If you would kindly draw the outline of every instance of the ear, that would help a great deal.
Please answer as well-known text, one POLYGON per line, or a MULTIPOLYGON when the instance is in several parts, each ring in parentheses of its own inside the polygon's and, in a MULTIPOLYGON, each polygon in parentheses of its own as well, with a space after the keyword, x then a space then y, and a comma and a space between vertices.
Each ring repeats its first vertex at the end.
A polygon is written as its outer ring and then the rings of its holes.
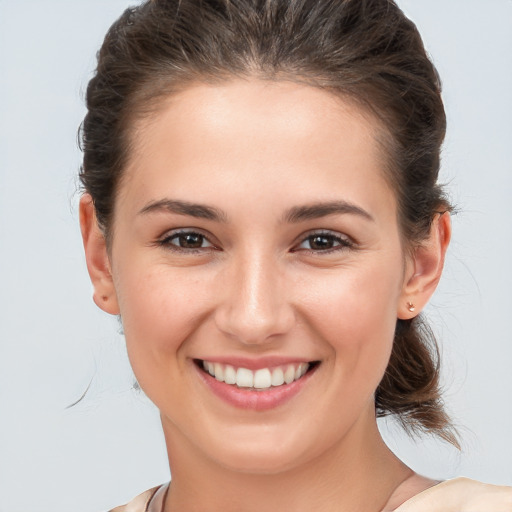
POLYGON ((119 314, 119 308, 111 271, 110 261, 108 255, 105 237, 98 224, 92 199, 90 195, 86 193, 80 198, 79 213, 81 230, 88 271, 94 288, 93 299, 96 305, 104 311, 111 314, 115 315, 119 314))
POLYGON ((398 306, 397 317, 401 319, 409 319, 415 317, 426 305, 438 285, 443 269, 446 253, 451 237, 451 227, 450 214, 446 212, 434 218, 428 239, 417 248, 407 263, 405 280, 398 306))

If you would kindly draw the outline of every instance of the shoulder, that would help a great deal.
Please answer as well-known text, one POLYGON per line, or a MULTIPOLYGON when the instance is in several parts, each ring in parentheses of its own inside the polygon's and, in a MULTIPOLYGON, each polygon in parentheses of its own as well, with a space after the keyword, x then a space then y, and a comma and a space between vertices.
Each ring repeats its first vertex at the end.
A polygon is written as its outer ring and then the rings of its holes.
POLYGON ((142 493, 125 505, 119 506, 109 511, 110 512, 161 512, 166 492, 167 492, 168 484, 164 484, 148 490, 142 493))
POLYGON ((492 485, 461 477, 445 481, 430 488, 418 494, 398 507, 394 512, 512 512, 512 487, 492 485))

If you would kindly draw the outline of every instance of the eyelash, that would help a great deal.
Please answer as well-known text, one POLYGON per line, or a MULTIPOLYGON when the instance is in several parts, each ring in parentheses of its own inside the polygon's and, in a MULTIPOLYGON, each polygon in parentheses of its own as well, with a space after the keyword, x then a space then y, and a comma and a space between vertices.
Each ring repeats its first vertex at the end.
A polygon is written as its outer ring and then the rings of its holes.
POLYGON ((175 252, 191 254, 196 254, 203 253, 205 249, 213 249, 218 250, 218 248, 210 241, 206 235, 198 231, 189 229, 185 229, 181 230, 172 232, 163 238, 157 241, 157 244, 170 250, 175 252), (193 248, 189 248, 181 247, 172 243, 172 240, 177 240, 181 237, 185 237, 186 236, 192 236, 201 237, 203 241, 207 241, 210 245, 206 247, 193 248))
MULTIPOLYGON (((335 252, 354 248, 354 242, 348 238, 343 237, 336 233, 329 231, 321 230, 309 234, 301 240, 299 244, 293 248, 291 252, 298 252, 302 251, 317 255, 320 254, 329 254, 335 252), (312 241, 315 238, 321 238, 328 239, 333 244, 338 244, 326 249, 313 249, 301 248, 302 244, 312 241)), ((157 241, 158 245, 175 252, 191 254, 197 254, 204 253, 205 250, 220 250, 208 238, 205 234, 195 230, 185 230, 176 231, 157 241), (192 236, 201 237, 202 242, 207 241, 210 246, 195 248, 191 248, 181 247, 172 243, 173 240, 179 240, 179 237, 192 236)))
POLYGON ((303 250, 311 254, 328 254, 349 249, 353 249, 355 244, 352 240, 347 237, 340 236, 339 234, 331 231, 320 230, 309 234, 309 235, 302 239, 298 249, 293 249, 293 252, 303 250), (329 239, 333 243, 339 244, 326 249, 313 250, 315 249, 300 248, 301 245, 308 242, 310 242, 315 238, 320 238, 329 239))

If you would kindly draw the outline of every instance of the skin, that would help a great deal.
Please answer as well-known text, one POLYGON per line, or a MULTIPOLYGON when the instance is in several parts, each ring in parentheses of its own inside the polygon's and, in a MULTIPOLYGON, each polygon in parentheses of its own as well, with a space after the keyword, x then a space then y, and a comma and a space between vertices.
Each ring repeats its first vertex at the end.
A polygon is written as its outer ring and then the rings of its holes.
POLYGON ((96 303, 105 311, 122 316, 129 357, 139 384, 160 410, 172 473, 172 484, 165 510, 209 511, 257 511, 275 509, 295 511, 388 511, 435 482, 416 476, 385 445, 377 429, 373 396, 388 363, 396 320, 416 316, 427 303, 439 280, 450 235, 449 215, 435 218, 429 239, 415 251, 405 250, 400 236, 395 195, 384 176, 385 158, 376 139, 380 128, 377 121, 354 106, 319 89, 288 82, 269 82, 241 79, 215 86, 199 84, 167 99, 155 115, 138 123, 134 131, 134 149, 117 195, 110 249, 97 225, 90 196, 83 195, 80 208, 84 245, 96 303), (193 360, 226 357, 260 358, 266 355, 321 362, 300 393, 284 404, 267 411, 244 410, 220 400, 199 378, 193 360), (203 218, 154 205, 169 200, 205 205, 222 212, 219 219, 203 218), (340 211, 289 221, 291 210, 321 203, 345 205, 340 211), (185 247, 175 230, 199 233, 195 249, 185 247), (329 251, 313 244, 320 229, 329 251), (414 313, 408 310, 408 301, 416 306, 414 313))

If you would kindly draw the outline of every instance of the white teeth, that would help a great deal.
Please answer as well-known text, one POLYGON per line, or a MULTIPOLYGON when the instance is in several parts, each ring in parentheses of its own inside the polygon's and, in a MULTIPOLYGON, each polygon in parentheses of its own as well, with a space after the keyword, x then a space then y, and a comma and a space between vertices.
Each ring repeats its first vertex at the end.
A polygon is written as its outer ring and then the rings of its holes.
POLYGON ((295 380, 295 369, 293 365, 288 365, 284 373, 284 380, 286 384, 289 384, 295 380))
POLYGON ((274 386, 279 386, 283 384, 284 384, 284 374, 282 369, 281 368, 277 368, 272 371, 271 381, 271 385, 274 386))
POLYGON ((309 366, 307 363, 301 363, 298 367, 295 373, 295 381, 306 373, 309 366))
POLYGON ((224 382, 231 385, 236 384, 236 371, 233 366, 227 365, 226 366, 224 372, 224 382))
POLYGON ((226 365, 219 363, 214 363, 204 360, 202 360, 202 368, 218 381, 232 385, 236 385, 241 388, 252 388, 262 390, 280 386, 284 384, 290 384, 296 380, 300 379, 309 369, 309 363, 291 364, 271 368, 263 368, 253 371, 246 368, 236 368, 230 365, 226 365))
POLYGON ((272 378, 271 373, 269 369, 265 368, 266 369, 261 369, 256 371, 254 375, 254 382, 253 386, 257 389, 261 389, 270 388, 272 383, 272 378))
POLYGON ((224 382, 224 371, 222 365, 218 363, 215 363, 214 366, 214 375, 217 380, 221 382, 224 382))
POLYGON ((249 387, 247 388, 253 387, 254 379, 254 375, 252 371, 248 369, 242 368, 238 368, 236 375, 236 383, 238 387, 249 387))

